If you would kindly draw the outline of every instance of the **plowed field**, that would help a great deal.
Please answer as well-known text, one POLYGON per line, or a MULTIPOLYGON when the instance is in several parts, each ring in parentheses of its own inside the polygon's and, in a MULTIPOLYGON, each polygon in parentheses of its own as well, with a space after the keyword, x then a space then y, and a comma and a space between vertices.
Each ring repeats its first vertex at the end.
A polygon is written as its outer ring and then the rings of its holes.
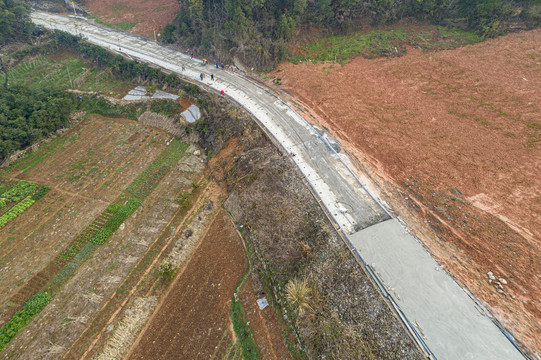
POLYGON ((51 191, 25 212, 6 225, 0 232, 0 257, 2 265, 0 269, 0 319, 5 322, 4 313, 11 314, 8 302, 34 275, 64 249, 85 226, 119 196, 121 192, 148 164, 165 146, 165 141, 171 137, 164 132, 126 120, 106 119, 93 115, 89 120, 84 120, 68 133, 46 145, 36 154, 3 174, 4 178, 32 181, 50 187, 51 191))
POLYGON ((361 171, 373 178, 384 199, 403 217, 447 269, 482 301, 488 303, 494 314, 532 350, 541 352, 541 155, 541 29, 510 35, 454 50, 428 53, 409 48, 406 56, 392 59, 356 59, 342 66, 335 64, 283 64, 272 75, 281 78, 284 87, 302 101, 299 108, 312 109, 311 118, 340 139, 344 148, 354 156, 361 171), (490 270, 505 281, 488 283, 487 274, 490 270))
POLYGON ((231 323, 229 317, 230 301, 236 286, 247 269, 247 261, 241 241, 226 212, 221 211, 216 218, 186 267, 180 275, 146 329, 137 345, 128 357, 130 359, 181 359, 202 358, 223 359, 232 341, 231 323))

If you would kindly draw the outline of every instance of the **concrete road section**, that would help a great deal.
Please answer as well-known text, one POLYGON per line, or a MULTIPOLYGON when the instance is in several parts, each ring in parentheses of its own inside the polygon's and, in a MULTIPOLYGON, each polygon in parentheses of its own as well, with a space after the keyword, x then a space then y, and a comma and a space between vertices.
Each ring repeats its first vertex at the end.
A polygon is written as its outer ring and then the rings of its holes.
POLYGON ((154 64, 214 89, 225 93, 257 118, 283 150, 290 155, 332 217, 357 248, 362 258, 372 267, 387 286, 394 288, 390 292, 394 300, 438 359, 523 359, 522 355, 491 321, 478 310, 474 301, 446 274, 413 237, 408 234, 364 188, 347 166, 348 162, 343 154, 339 154, 305 121, 285 103, 268 92, 262 87, 235 73, 218 69, 210 65, 202 66, 202 61, 164 47, 152 41, 117 31, 96 26, 83 20, 39 12, 33 12, 32 17, 33 21, 46 27, 82 35, 90 42, 137 60, 154 64), (215 78, 214 82, 209 78, 212 73, 215 78), (205 74, 201 82, 200 74, 205 74))
POLYGON ((484 313, 484 311, 473 306, 470 298, 441 268, 433 259, 400 224, 396 219, 391 219, 362 230, 350 236, 353 244, 367 263, 373 264, 380 278, 387 287, 389 293, 405 313, 410 321, 417 329, 434 354, 443 359, 521 359, 520 354, 512 347, 498 345, 509 343, 503 334, 484 313))

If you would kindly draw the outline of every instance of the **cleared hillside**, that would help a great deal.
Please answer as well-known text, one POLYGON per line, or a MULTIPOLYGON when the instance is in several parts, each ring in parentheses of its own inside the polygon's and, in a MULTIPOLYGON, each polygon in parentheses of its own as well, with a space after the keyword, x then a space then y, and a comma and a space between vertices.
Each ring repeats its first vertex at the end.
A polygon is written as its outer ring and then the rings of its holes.
POLYGON ((284 87, 303 102, 299 107, 311 108, 314 121, 327 128, 341 140, 343 145, 357 160, 359 169, 372 175, 384 199, 391 203, 401 217, 406 217, 429 248, 454 276, 483 301, 488 303, 495 314, 531 349, 541 351, 541 301, 541 230, 539 226, 541 217, 541 152, 540 148, 541 132, 541 31, 535 30, 510 35, 454 50, 427 53, 409 47, 405 56, 392 59, 370 59, 357 58, 345 65, 326 63, 282 64, 272 75, 281 79, 284 87), (505 280, 488 281, 488 271, 505 280))

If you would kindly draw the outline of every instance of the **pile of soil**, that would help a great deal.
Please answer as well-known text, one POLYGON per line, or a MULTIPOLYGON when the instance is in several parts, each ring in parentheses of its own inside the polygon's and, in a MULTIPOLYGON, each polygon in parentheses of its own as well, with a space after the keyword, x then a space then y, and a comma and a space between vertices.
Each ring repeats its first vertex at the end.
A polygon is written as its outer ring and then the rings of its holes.
POLYGON ((384 198, 397 210, 406 209, 400 216, 406 216, 410 210, 409 226, 430 228, 433 235, 421 237, 440 262, 478 297, 489 304, 492 310, 531 350, 541 352, 541 191, 541 130, 541 29, 514 34, 454 50, 427 53, 409 47, 406 56, 392 59, 370 59, 357 58, 342 66, 335 64, 283 64, 271 75, 280 78, 285 88, 302 101, 299 108, 313 109, 308 117, 331 131, 358 161, 359 168, 368 166, 373 173, 384 198), (498 283, 487 278, 489 271, 506 280, 498 283))

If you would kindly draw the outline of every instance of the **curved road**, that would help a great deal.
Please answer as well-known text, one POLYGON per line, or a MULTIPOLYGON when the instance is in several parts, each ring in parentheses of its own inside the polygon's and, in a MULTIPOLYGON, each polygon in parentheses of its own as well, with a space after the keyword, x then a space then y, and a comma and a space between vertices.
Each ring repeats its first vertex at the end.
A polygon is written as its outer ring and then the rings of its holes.
POLYGON ((423 344, 432 358, 444 359, 511 360, 524 358, 514 345, 494 323, 486 310, 482 308, 449 276, 396 219, 392 218, 387 212, 365 189, 348 167, 348 162, 345 156, 336 152, 308 123, 285 103, 260 86, 234 73, 217 69, 213 65, 201 66, 201 61, 143 38, 94 25, 84 20, 34 11, 31 16, 33 21, 46 27, 82 35, 90 42, 137 60, 153 64, 199 82, 201 73, 205 73, 204 84, 217 91, 222 91, 252 114, 283 149, 287 153, 295 153, 294 160, 316 194, 357 252, 374 276, 382 291, 405 316, 419 343, 423 344), (212 73, 216 76, 216 81, 209 81, 212 73))

